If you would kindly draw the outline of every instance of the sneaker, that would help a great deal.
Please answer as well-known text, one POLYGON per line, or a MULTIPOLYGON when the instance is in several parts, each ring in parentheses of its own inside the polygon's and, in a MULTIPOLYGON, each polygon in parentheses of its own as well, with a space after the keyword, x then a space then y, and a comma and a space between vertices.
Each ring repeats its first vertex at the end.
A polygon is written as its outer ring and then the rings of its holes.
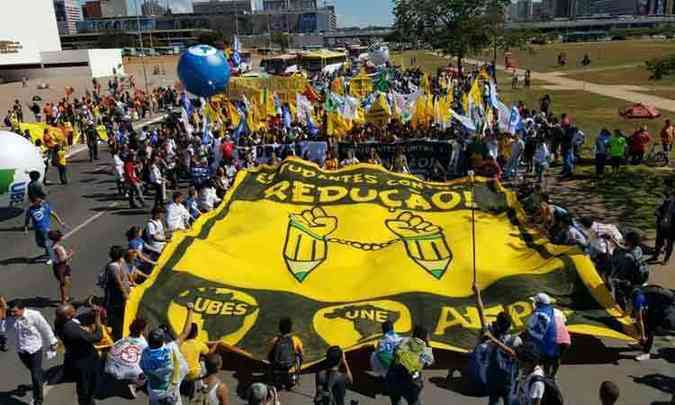
POLYGON ((49 259, 45 262, 46 266, 47 264, 48 266, 53 264, 53 261, 50 259, 49 259))
POLYGON ((137 389, 135 384, 129 384, 128 387, 131 395, 134 399, 137 398, 137 389))
POLYGON ((650 353, 643 353, 643 354, 636 356, 635 359, 637 361, 643 361, 651 359, 651 357, 650 353))

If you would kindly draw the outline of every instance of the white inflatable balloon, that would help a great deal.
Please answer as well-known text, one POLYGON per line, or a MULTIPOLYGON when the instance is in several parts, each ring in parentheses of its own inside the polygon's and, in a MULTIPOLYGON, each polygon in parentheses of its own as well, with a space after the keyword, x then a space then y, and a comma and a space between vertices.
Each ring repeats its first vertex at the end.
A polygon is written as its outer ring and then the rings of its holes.
POLYGON ((32 171, 39 171, 41 180, 44 175, 45 166, 39 149, 23 137, 15 133, 6 131, 0 131, 0 207, 21 206, 25 199, 28 182, 30 181, 28 173, 32 171))
POLYGON ((389 61, 389 48, 385 46, 381 45, 376 45, 369 48, 368 54, 370 62, 377 66, 383 65, 389 61))

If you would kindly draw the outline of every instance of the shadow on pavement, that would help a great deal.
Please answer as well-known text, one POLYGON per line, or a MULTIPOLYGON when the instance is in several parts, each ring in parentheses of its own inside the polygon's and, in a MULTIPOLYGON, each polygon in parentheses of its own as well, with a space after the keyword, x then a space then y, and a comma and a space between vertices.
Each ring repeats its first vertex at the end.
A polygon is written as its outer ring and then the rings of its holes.
POLYGON ((25 405, 31 402, 28 400, 25 401, 17 399, 16 396, 21 398, 25 397, 27 393, 31 392, 31 386, 27 385, 19 385, 16 389, 9 391, 4 392, 0 392, 0 404, 5 405, 25 405))
POLYGON ((31 308, 41 308, 56 307, 59 305, 59 301, 49 298, 45 297, 41 297, 37 297, 29 298, 13 298, 10 302, 14 301, 19 300, 23 301, 24 305, 31 308))
POLYGON ((642 377, 630 376, 628 377, 632 378, 635 383, 648 386, 668 394, 675 394, 675 378, 663 375, 664 374, 653 373, 655 374, 648 374, 642 377))
POLYGON ((17 217, 23 214, 24 210, 18 207, 6 207, 4 208, 0 208, 0 221, 4 221, 12 219, 17 217))
POLYGON ((148 215, 148 209, 126 209, 128 210, 121 211, 121 210, 114 213, 114 215, 125 216, 127 216, 148 215))

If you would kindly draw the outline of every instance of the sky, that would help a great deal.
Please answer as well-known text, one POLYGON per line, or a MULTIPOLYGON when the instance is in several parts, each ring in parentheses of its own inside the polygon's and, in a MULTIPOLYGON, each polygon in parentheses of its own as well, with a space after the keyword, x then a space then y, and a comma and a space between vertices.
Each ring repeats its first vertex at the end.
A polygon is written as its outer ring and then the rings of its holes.
MULTIPOLYGON (((338 23, 338 26, 362 26, 373 25, 384 26, 391 25, 393 21, 392 8, 392 0, 334 0, 338 23)), ((323 3, 319 0, 319 4, 323 3)))

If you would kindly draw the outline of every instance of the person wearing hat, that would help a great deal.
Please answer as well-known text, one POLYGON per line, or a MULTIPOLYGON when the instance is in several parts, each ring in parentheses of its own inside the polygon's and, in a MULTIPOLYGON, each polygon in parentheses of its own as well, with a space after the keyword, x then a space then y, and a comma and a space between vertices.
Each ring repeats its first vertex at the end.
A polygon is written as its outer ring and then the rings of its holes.
POLYGON ((246 396, 247 401, 247 405, 280 405, 276 388, 262 383, 254 383, 248 388, 246 396))
POLYGON ((193 320, 194 305, 190 302, 187 306, 187 315, 182 332, 173 342, 167 342, 165 328, 161 327, 155 329, 148 335, 148 347, 142 352, 140 366, 148 381, 147 388, 149 400, 149 405, 164 405, 169 404, 178 405, 182 404, 179 388, 184 377, 188 371, 188 367, 179 348, 190 333, 193 320))
POLYGON ((532 298, 535 306, 534 311, 527 323, 527 332, 530 339, 535 345, 541 357, 541 361, 548 377, 554 378, 559 368, 561 355, 570 344, 570 338, 565 325, 566 319, 563 313, 559 310, 553 307, 553 300, 548 294, 541 292, 536 295, 532 298))

